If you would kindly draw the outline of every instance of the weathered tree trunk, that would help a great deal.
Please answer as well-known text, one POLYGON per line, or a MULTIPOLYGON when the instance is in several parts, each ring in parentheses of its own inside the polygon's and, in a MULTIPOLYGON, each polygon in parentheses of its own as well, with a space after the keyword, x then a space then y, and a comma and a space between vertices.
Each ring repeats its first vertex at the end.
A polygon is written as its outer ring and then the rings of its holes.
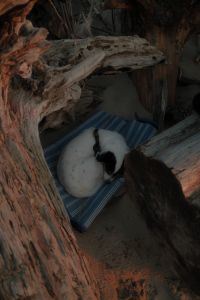
MULTIPOLYGON (((29 24, 21 31, 25 34, 19 36, 15 44, 3 49, 1 53, 0 120, 1 120, 0 135, 0 193, 1 197, 0 238, 1 243, 0 250, 0 258, 1 262, 0 271, 1 282, 0 293, 0 299, 77 299, 81 297, 91 299, 99 298, 95 290, 95 282, 88 270, 83 256, 78 248, 65 212, 43 157, 38 131, 39 112, 35 103, 30 100, 30 94, 18 94, 14 97, 8 96, 8 86, 10 77, 15 71, 24 77, 29 75, 32 62, 38 59, 38 55, 46 48, 44 41, 47 34, 46 30, 32 29, 29 24)), ((20 27, 25 26, 25 18, 34 3, 31 1, 27 6, 11 12, 12 16, 11 20, 17 23, 10 25, 16 25, 14 34, 19 34, 20 27)))
POLYGON ((167 65, 158 66, 154 69, 146 72, 135 71, 135 81, 139 95, 141 101, 147 109, 153 113, 155 120, 159 121, 161 127, 162 125, 162 120, 158 120, 161 113, 164 119, 165 110, 167 106, 173 106, 176 100, 176 89, 179 66, 182 50, 186 41, 190 34, 194 32, 198 24, 200 24, 199 11, 200 7, 197 0, 195 4, 190 1, 186 0, 187 1, 175 1, 171 3, 164 1, 149 1, 152 3, 145 3, 148 1, 139 1, 144 12, 141 11, 141 15, 145 16, 145 21, 143 25, 144 35, 145 38, 159 49, 164 52, 167 58, 167 65), (162 89, 163 83, 167 88, 167 100, 165 104, 162 103, 162 89), (143 88, 144 86, 148 86, 148 88, 143 88), (152 76, 148 76, 150 72, 152 76))
POLYGON ((179 26, 174 27, 167 29, 160 28, 156 26, 153 26, 146 32, 145 37, 154 44, 166 54, 167 60, 166 65, 158 66, 154 69, 146 70, 148 72, 136 71, 135 74, 135 81, 141 100, 145 106, 151 111, 156 111, 156 106, 160 103, 159 95, 156 94, 158 86, 162 81, 166 80, 168 88, 168 105, 173 105, 175 101, 176 93, 176 88, 178 71, 180 59, 183 47, 187 38, 188 38, 190 32, 190 28, 187 28, 187 20, 185 23, 178 24, 179 26), (141 79, 143 80, 142 84, 148 83, 149 89, 142 88, 141 79), (151 84, 153 89, 149 88, 151 84))
POLYGON ((188 0, 180 1, 154 1, 138 0, 135 4, 135 9, 132 9, 132 17, 134 21, 133 31, 143 36, 152 44, 162 51, 166 55, 167 59, 166 65, 162 64, 155 67, 143 70, 133 71, 133 81, 137 88, 140 100, 146 109, 153 113, 154 119, 159 122, 159 123, 162 128, 162 121, 167 106, 174 106, 176 99, 176 90, 177 78, 181 54, 185 43, 189 36, 197 29, 200 24, 200 17, 199 15, 200 5, 199 1, 192 1, 188 0), (166 100, 164 104, 162 100, 163 87, 168 91, 164 91, 166 100))
POLYGON ((149 45, 145 40, 138 38, 105 38, 101 37, 82 41, 64 41, 56 42, 40 62, 34 68, 34 78, 31 78, 32 65, 49 45, 45 41, 47 31, 43 29, 33 28, 32 24, 26 20, 26 16, 36 1, 16 1, 16 4, 28 4, 23 6, 15 7, 15 2, 7 0, 5 5, 1 6, 0 15, 4 14, 1 20, 0 59, 0 200, 1 204, 0 225, 0 299, 7 299, 100 299, 99 290, 91 269, 77 245, 67 216, 44 158, 39 138, 38 125, 42 118, 51 113, 64 107, 69 106, 79 99, 81 90, 78 82, 89 75, 98 68, 119 70, 124 67, 133 69, 152 65, 164 59, 162 53, 149 45), (9 89, 10 78, 16 73, 25 79, 19 83, 25 88, 16 88, 9 89))
POLYGON ((1 142, 0 153, 0 168, 1 204, 0 235, 1 245, 0 249, 1 263, 1 276, 0 299, 77 299, 81 296, 90 299, 96 299, 94 280, 91 276, 83 256, 78 248, 75 240, 65 211, 57 192, 51 176, 42 156, 42 151, 38 134, 37 121, 34 115, 34 111, 22 108, 20 101, 23 99, 19 99, 18 106, 14 109, 10 107, 9 111, 1 118, 1 125, 0 138, 1 142))
POLYGON ((125 162, 126 177, 129 195, 138 206, 149 228, 165 242, 167 251, 171 254, 172 259, 168 262, 180 278, 184 279, 186 285, 190 287, 194 292, 200 295, 199 281, 200 279, 200 223, 200 207, 193 204, 200 204, 200 176, 200 121, 198 116, 193 115, 175 126, 155 137, 150 142, 129 154, 125 162))

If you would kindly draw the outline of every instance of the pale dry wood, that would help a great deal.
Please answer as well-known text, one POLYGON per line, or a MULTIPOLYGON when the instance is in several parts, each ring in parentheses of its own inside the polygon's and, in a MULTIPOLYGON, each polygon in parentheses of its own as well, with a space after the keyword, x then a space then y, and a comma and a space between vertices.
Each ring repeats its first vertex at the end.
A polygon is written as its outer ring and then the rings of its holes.
MULTIPOLYGON (((41 61, 34 66, 34 77, 24 82, 28 87, 32 100, 37 106, 37 112, 39 120, 52 113, 57 110, 58 113, 46 118, 46 123, 43 128, 47 128, 48 124, 52 127, 56 127, 63 122, 63 115, 59 110, 64 109, 65 112, 70 112, 77 103, 80 98, 81 92, 81 87, 79 82, 83 80, 95 72, 107 70, 112 71, 131 70, 157 64, 165 60, 164 56, 160 51, 153 47, 145 40, 137 36, 131 37, 109 37, 97 36, 99 37, 89 38, 82 40, 63 40, 51 42, 48 49, 43 56, 41 61), (37 94, 37 100, 34 100, 32 93, 37 94)), ((28 54, 23 58, 23 64, 28 65, 28 54)))
MULTIPOLYGON (((139 36, 131 37, 109 37, 97 36, 99 37, 89 38, 82 40, 64 40, 52 42, 50 49, 45 54, 44 58, 48 64, 55 66, 58 64, 62 64, 62 58, 66 64, 74 66, 59 78, 58 73, 56 76, 56 83, 54 77, 54 85, 57 85, 65 79, 66 87, 70 86, 71 84, 80 80, 88 76, 97 69, 109 67, 114 70, 119 70, 123 68, 126 68, 130 70, 152 66, 161 62, 165 59, 164 55, 160 51, 153 47, 144 39, 137 37, 139 36)), ((48 85, 44 91, 48 91, 50 88, 48 85)), ((50 81, 49 86, 53 85, 50 81)))
POLYGON ((185 197, 190 197, 192 194, 197 192, 200 187, 200 120, 199 115, 194 114, 187 118, 176 125, 172 127, 151 139, 148 143, 141 147, 140 149, 146 156, 155 158, 165 163, 172 171, 179 181, 182 187, 185 197))
MULTIPOLYGON (((83 40, 64 40, 51 42, 48 49, 43 57, 42 61, 35 66, 34 79, 30 78, 27 82, 33 102, 37 103, 37 113, 40 120, 45 116, 50 114, 63 108, 70 112, 80 98, 81 92, 81 88, 79 82, 100 69, 107 70, 108 67, 111 70, 119 70, 124 69, 129 70, 141 68, 162 62, 165 58, 161 52, 152 46, 145 40, 137 36, 133 37, 104 37, 100 36, 83 40), (38 93, 40 89, 40 93, 35 101, 32 92, 38 93)), ((34 55, 27 55, 32 54, 31 49, 24 55, 20 52, 23 58, 17 57, 18 61, 19 69, 20 76, 27 77, 27 74, 22 74, 22 70, 26 69, 30 70, 30 68, 22 68, 22 65, 29 66, 38 54, 35 46, 34 51, 34 55)), ((38 37, 45 33, 43 29, 33 32, 38 37)), ((57 127, 59 116, 55 116, 55 123, 50 116, 52 123, 51 128, 54 122, 57 127)), ((5 54, 8 61, 14 52, 9 51, 10 55, 5 54)), ((49 44, 40 44, 40 49, 44 49, 49 44)), ((27 39, 22 39, 21 43, 29 43, 27 39)), ((63 122, 61 117, 60 122, 63 122)), ((27 24, 31 27, 29 23, 27 24)))

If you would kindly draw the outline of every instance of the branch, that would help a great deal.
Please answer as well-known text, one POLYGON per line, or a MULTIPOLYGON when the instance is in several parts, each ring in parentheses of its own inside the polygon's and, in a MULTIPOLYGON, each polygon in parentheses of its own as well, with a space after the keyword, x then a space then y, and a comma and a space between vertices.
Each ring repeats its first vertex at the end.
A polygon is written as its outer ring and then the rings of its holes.
MULTIPOLYGON (((79 40, 66 40, 54 41, 49 44, 45 41, 48 32, 44 29, 34 28, 30 21, 26 21, 26 15, 34 1, 33 1, 19 11, 20 18, 12 17, 10 23, 18 22, 14 33, 15 39, 5 37, 7 48, 2 50, 0 65, 3 74, 8 78, 13 74, 17 74, 24 78, 31 78, 22 83, 26 90, 26 98, 27 96, 27 90, 30 95, 26 101, 23 95, 16 108, 25 113, 25 108, 30 111, 30 107, 25 102, 32 100, 35 104, 31 104, 34 109, 34 115, 38 121, 47 115, 62 108, 68 106, 70 110, 74 104, 78 101, 81 93, 79 82, 101 69, 103 72, 108 71, 112 71, 133 70, 155 65, 163 61, 165 58, 162 52, 153 47, 144 39, 137 36, 131 37, 105 37, 101 36, 79 40), (51 46, 45 54, 40 62, 35 64, 34 69, 34 77, 31 77, 32 71, 32 65, 47 48, 50 45, 51 46), (15 42, 8 43, 8 39, 15 42)), ((22 95, 22 93, 18 91, 18 94, 22 95)), ((5 97, 4 102, 8 98, 5 97)))
MULTIPOLYGON (((144 39, 137 37, 104 37, 98 37, 90 38, 83 40, 64 40, 51 42, 49 49, 43 56, 43 61, 35 66, 34 77, 27 84, 29 88, 34 89, 34 93, 39 93, 40 101, 37 100, 38 106, 38 113, 40 119, 49 114, 69 104, 69 110, 77 102, 81 90, 77 84, 82 80, 86 78, 94 72, 100 69, 107 70, 132 70, 154 65, 161 62, 165 59, 164 55, 160 51, 153 47, 144 39)), ((29 63, 33 56, 27 57, 27 54, 25 62, 29 63)), ((27 49, 25 45, 23 49, 27 49)), ((24 53, 21 49, 20 53, 24 53)), ((12 52, 12 60, 14 56, 12 52)))
MULTIPOLYGON (((161 62, 165 59, 164 55, 160 51, 153 47, 144 39, 137 37, 109 37, 97 36, 99 37, 90 38, 83 40, 65 40, 52 42, 48 51, 44 54, 43 58, 45 62, 43 65, 45 75, 45 83, 41 97, 45 103, 57 99, 58 103, 60 98, 63 106, 64 104, 63 97, 70 88, 100 69, 104 71, 110 70, 114 71, 127 70, 132 70, 154 65, 161 62)), ((45 105, 49 109, 45 112, 44 108, 44 104, 42 104, 43 116, 50 113, 49 105, 45 105)))
MULTIPOLYGON (((22 92, 12 91, 16 94, 21 95, 21 107, 30 109, 30 106, 24 104, 31 99, 35 103, 34 108, 34 115, 38 122, 44 117, 65 107, 65 111, 70 111, 75 105, 79 99, 81 94, 81 89, 79 82, 101 69, 103 71, 111 71, 132 70, 154 65, 161 62, 165 59, 164 55, 160 51, 153 47, 144 39, 137 37, 107 37, 100 36, 81 40, 63 40, 51 42, 50 46, 43 56, 41 61, 34 66, 34 78, 27 79, 23 84, 26 90, 26 96, 22 96, 22 92), (28 101, 23 102, 27 97, 28 101), (27 96, 27 90, 30 95, 27 96)), ((19 98, 17 103, 20 103, 19 98)))

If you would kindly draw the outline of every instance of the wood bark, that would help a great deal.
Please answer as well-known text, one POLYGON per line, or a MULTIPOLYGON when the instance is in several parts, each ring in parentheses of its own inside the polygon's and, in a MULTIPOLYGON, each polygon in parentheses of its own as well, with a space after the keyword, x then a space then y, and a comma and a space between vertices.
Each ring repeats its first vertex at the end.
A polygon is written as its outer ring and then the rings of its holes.
POLYGON ((149 111, 153 113, 154 120, 159 122, 161 128, 163 120, 159 120, 160 115, 164 117, 167 106, 169 107, 173 106, 176 100, 176 89, 179 66, 181 54, 184 45, 190 33, 190 29, 186 30, 185 29, 187 22, 185 19, 185 23, 181 24, 180 28, 173 28, 168 31, 162 31, 164 30, 156 27, 152 28, 151 27, 151 31, 146 33, 145 35, 147 39, 157 45, 158 49, 162 49, 167 56, 167 60, 166 64, 162 66, 158 66, 154 69, 150 68, 144 71, 140 70, 133 73, 133 80, 136 85, 139 96, 142 103, 149 111), (163 107, 162 98, 162 93, 165 86, 167 87, 167 91, 166 102, 163 107))
POLYGON ((139 149, 148 157, 152 157, 165 163, 168 168, 170 168, 173 173, 179 181, 182 187, 183 192, 186 198, 190 198, 192 194, 197 192, 200 187, 200 175, 199 177, 200 169, 200 119, 198 115, 194 114, 172 127, 153 138, 152 140, 139 149))
MULTIPOLYGON (((57 192, 53 181, 43 157, 38 131, 38 112, 36 103, 32 102, 29 94, 18 93, 15 97, 8 96, 8 86, 11 75, 17 73, 24 77, 30 76, 31 65, 46 48, 45 39, 48 31, 41 29, 34 29, 26 21, 26 16, 34 3, 31 0, 29 4, 12 13, 10 26, 15 25, 11 36, 16 35, 15 43, 1 51, 1 75, 0 98, 0 118, 1 122, 0 137, 0 167, 1 221, 0 238, 1 242, 0 253, 1 262, 0 271, 1 276, 0 299, 77 299, 84 296, 89 299, 96 299, 95 282, 88 270, 88 265, 77 246, 74 236, 68 222, 68 218, 57 192)), ((1 39, 3 45, 6 39, 1 39)), ((8 42, 11 37, 7 36, 8 42)))
POLYGON ((159 123, 162 128, 162 120, 159 119, 161 114, 164 118, 166 107, 173 107, 176 100, 176 88, 179 64, 182 50, 186 41, 192 33, 200 27, 200 20, 199 13, 200 5, 198 1, 192 1, 188 0, 180 1, 153 1, 139 0, 135 2, 135 9, 132 10, 133 27, 133 31, 138 33, 143 36, 152 44, 165 53, 168 62, 164 65, 159 65, 152 69, 140 70, 133 72, 133 81, 137 88, 140 100, 147 110, 153 113, 155 120, 159 122, 159 123), (166 99, 167 101, 163 107, 162 100, 163 87, 167 89, 166 99))
MULTIPOLYGON (((144 39, 137 37, 109 37, 97 36, 99 37, 89 38, 82 40, 64 40, 51 42, 49 48, 45 53, 41 61, 35 65, 34 70, 35 77, 22 82, 24 86, 30 93, 34 92, 40 98, 41 108, 40 120, 46 115, 46 125, 48 122, 48 114, 51 121, 51 127, 59 125, 59 115, 61 109, 70 112, 79 100, 81 95, 81 81, 92 74, 113 73, 147 67, 163 62, 165 59, 164 55, 154 47, 153 47, 144 39), (54 116, 49 115, 55 111, 54 116)), ((62 115, 60 115, 60 124, 62 121, 62 115)))
POLYGON ((200 240, 199 236, 200 226, 200 210, 199 206, 200 202, 200 180, 199 176, 200 172, 200 121, 199 116, 193 115, 173 127, 156 136, 149 142, 143 146, 133 151, 127 156, 125 164, 125 175, 128 186, 128 191, 130 196, 137 205, 148 226, 160 239, 165 240, 166 246, 172 258, 169 263, 179 277, 183 279, 186 285, 200 296, 199 282, 200 278, 200 240))
POLYGON ((0 6, 0 15, 3 14, 1 31, 0 48, 0 199, 1 206, 0 221, 0 298, 8 300, 17 299, 100 299, 100 290, 87 261, 78 246, 70 225, 66 211, 58 194, 52 177, 45 161, 38 133, 38 124, 42 118, 56 110, 60 109, 79 98, 81 90, 78 82, 86 77, 99 68, 117 70, 125 68, 133 69, 155 64, 163 60, 163 54, 152 47, 144 40, 137 37, 133 38, 106 38, 100 37, 83 41, 63 41, 52 43, 52 47, 40 62, 35 64, 32 77, 32 65, 38 58, 50 45, 45 40, 48 32, 44 29, 34 28, 26 18, 35 1, 27 1, 26 5, 14 6, 25 2, 6 1, 4 5, 0 6), (9 88, 10 79, 17 73, 12 89, 9 88), (19 81, 19 76, 24 79, 19 81))

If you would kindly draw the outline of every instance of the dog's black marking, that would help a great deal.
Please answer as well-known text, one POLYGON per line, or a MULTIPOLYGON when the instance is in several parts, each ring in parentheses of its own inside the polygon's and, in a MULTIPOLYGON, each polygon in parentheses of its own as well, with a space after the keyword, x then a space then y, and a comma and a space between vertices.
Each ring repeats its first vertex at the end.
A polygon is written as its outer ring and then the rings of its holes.
POLYGON ((93 134, 95 139, 95 143, 93 147, 95 158, 97 155, 97 154, 101 152, 101 148, 99 140, 99 136, 98 129, 94 129, 93 134))
POLYGON ((98 153, 96 157, 97 161, 98 161, 103 163, 105 171, 110 175, 114 175, 113 174, 115 170, 116 162, 116 158, 114 154, 112 152, 109 151, 99 154, 98 153))
POLYGON ((100 145, 98 129, 94 129, 93 134, 95 139, 95 143, 93 147, 95 158, 96 156, 97 161, 102 163, 105 170, 112 178, 111 180, 117 177, 121 177, 123 176, 124 168, 124 162, 118 171, 114 173, 117 161, 116 160, 115 154, 113 152, 109 151, 102 153, 101 145, 100 145))

